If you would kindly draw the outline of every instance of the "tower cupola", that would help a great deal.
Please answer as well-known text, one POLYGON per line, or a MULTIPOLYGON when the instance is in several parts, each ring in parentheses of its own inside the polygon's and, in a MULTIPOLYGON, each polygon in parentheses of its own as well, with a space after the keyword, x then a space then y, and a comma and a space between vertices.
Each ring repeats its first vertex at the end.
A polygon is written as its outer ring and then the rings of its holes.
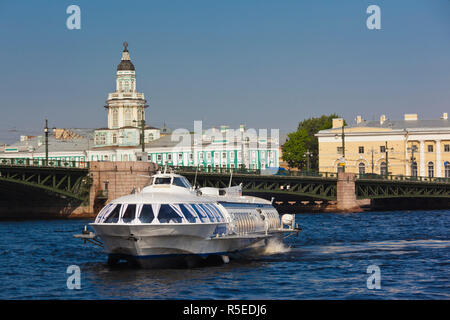
POLYGON ((131 71, 135 71, 135 68, 133 64, 130 60, 130 56, 127 47, 128 47, 128 43, 126 42, 124 42, 124 49, 122 53, 122 58, 120 63, 117 68, 117 71, 127 71, 125 70, 131 71))

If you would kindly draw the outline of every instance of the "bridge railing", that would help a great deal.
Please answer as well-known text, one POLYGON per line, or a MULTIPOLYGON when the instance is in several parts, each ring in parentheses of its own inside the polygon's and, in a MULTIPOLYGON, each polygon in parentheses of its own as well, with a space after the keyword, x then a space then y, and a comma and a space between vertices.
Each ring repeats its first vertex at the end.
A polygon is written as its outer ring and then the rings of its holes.
POLYGON ((211 173, 223 173, 230 174, 231 172, 234 174, 266 175, 287 176, 319 177, 326 178, 337 178, 337 172, 320 172, 309 170, 311 171, 300 171, 278 170, 270 168, 266 169, 255 169, 239 168, 207 167, 183 166, 168 166, 176 172, 188 172, 211 173))
POLYGON ((369 173, 367 174, 356 174, 356 179, 369 179, 380 180, 401 181, 424 182, 450 183, 450 178, 444 177, 433 177, 417 176, 395 175, 385 175, 373 174, 369 173))
POLYGON ((182 172, 192 172, 215 173, 229 173, 234 172, 232 173, 247 174, 254 174, 259 175, 262 171, 258 169, 236 168, 210 167, 206 167, 184 166, 169 166, 169 168, 175 170, 173 171, 182 172))
POLYGON ((44 159, 16 158, 0 158, 0 166, 7 166, 30 167, 44 167, 49 168, 47 167, 64 168, 76 168, 89 169, 89 162, 84 161, 70 160, 66 160, 48 159, 48 162, 44 159))

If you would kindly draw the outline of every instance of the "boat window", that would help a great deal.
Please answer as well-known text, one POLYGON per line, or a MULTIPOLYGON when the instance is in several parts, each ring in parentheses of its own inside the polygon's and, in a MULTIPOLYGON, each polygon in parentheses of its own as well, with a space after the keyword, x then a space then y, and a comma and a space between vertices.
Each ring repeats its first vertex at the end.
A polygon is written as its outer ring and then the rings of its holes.
POLYGON ((144 205, 143 205, 139 218, 140 222, 143 223, 151 223, 154 219, 154 213, 152 207, 152 205, 146 205, 148 204, 144 205))
POLYGON ((182 177, 174 177, 173 182, 174 185, 186 188, 191 188, 191 186, 189 182, 186 178, 182 177))
POLYGON ((211 222, 215 222, 216 220, 216 219, 215 215, 211 212, 210 208, 209 208, 204 204, 199 204, 200 208, 202 208, 209 218, 211 222))
POLYGON ((111 206, 115 205, 111 203, 107 205, 99 212, 99 213, 97 217, 95 222, 101 222, 101 221, 106 214, 110 211, 111 206))
POLYGON ((122 220, 125 223, 129 223, 134 220, 135 216, 136 208, 136 204, 128 204, 128 205, 123 215, 122 220))
POLYGON ((105 223, 117 223, 119 219, 120 209, 121 209, 121 205, 117 205, 114 209, 109 215, 105 221, 105 223))
POLYGON ((156 177, 154 181, 155 186, 157 184, 170 184, 171 182, 171 178, 169 177, 156 177))
POLYGON ((159 218, 160 223, 181 223, 183 218, 179 216, 174 209, 169 206, 171 205, 163 204, 160 208, 158 215, 158 220, 159 218))
POLYGON ((218 219, 218 221, 224 221, 224 218, 220 211, 215 205, 216 204, 207 204, 207 206, 211 208, 211 210, 215 215, 218 219))
POLYGON ((207 217, 203 211, 204 210, 201 210, 199 206, 195 204, 190 205, 192 206, 192 207, 198 215, 199 216, 201 221, 204 222, 209 222, 207 217))
POLYGON ((189 210, 184 204, 180 204, 180 208, 186 219, 191 223, 195 223, 197 219, 196 218, 189 210))

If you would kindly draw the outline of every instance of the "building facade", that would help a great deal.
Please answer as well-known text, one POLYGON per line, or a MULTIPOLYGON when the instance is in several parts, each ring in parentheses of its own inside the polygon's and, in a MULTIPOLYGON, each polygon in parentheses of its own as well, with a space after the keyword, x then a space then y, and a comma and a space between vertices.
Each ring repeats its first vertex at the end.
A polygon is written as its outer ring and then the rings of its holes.
POLYGON ((319 171, 330 172, 336 172, 339 166, 344 164, 346 172, 402 175, 409 176, 438 177, 450 177, 450 124, 447 113, 444 113, 440 119, 430 120, 420 120, 416 114, 405 114, 404 120, 388 120, 385 115, 381 116, 379 121, 364 121, 361 116, 357 116, 356 125, 344 127, 344 140, 342 133, 343 119, 333 119, 333 128, 321 131, 316 134, 319 141, 319 171))

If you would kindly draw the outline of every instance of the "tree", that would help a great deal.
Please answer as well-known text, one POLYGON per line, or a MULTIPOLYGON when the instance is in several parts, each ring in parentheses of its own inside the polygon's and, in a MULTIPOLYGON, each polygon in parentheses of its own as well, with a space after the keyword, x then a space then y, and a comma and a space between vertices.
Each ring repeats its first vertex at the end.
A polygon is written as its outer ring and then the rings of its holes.
POLYGON ((305 145, 309 142, 310 138, 306 130, 302 129, 288 134, 288 141, 282 146, 283 154, 282 159, 288 163, 289 167, 298 168, 303 168, 306 162, 306 158, 305 154, 307 150, 305 145))
POLYGON ((311 152, 310 164, 312 169, 318 169, 318 140, 315 134, 320 131, 332 128, 332 119, 340 117, 336 114, 332 114, 330 115, 323 115, 320 117, 314 117, 301 121, 298 126, 297 131, 292 133, 288 134, 288 141, 282 146, 283 154, 283 160, 288 162, 289 166, 301 169, 306 168, 306 157, 305 153, 308 151, 311 152))

